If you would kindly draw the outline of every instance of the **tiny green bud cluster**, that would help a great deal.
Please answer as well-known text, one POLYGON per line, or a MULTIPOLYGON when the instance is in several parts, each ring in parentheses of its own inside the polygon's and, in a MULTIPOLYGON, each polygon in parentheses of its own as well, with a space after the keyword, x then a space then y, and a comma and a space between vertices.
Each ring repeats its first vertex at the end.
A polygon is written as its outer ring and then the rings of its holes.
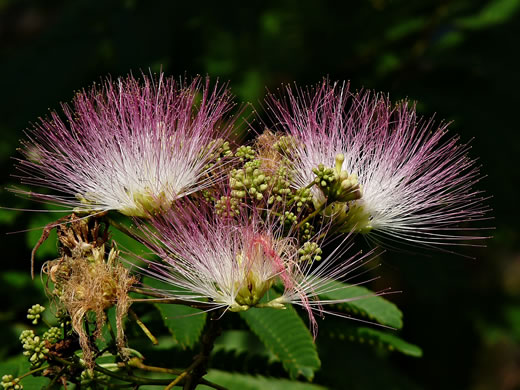
POLYGON ((323 258, 321 257, 322 251, 317 244, 313 242, 308 241, 303 244, 303 246, 298 250, 300 261, 303 261, 302 262, 314 260, 315 261, 319 261, 323 258))
POLYGON ((41 317, 41 315, 45 309, 46 308, 38 304, 35 304, 28 310, 27 319, 32 320, 32 324, 36 325, 41 317))
POLYGON ((308 222, 306 222, 302 225, 301 229, 302 233, 302 239, 308 241, 313 235, 315 230, 313 225, 308 222))
POLYGON ((231 156, 232 152, 229 145, 229 142, 219 138, 220 139, 213 140, 209 143, 206 150, 214 148, 212 153, 208 154, 208 163, 203 169, 211 169, 215 165, 220 162, 226 157, 231 156))
POLYGON ((53 344, 60 340, 62 335, 62 331, 60 328, 56 327, 51 327, 42 335, 43 339, 48 341, 52 344, 53 344))
POLYGON ((255 157, 255 153, 254 149, 250 146, 241 146, 235 151, 235 156, 239 158, 239 161, 243 162, 247 160, 248 161, 252 161, 255 157))
POLYGON ((267 202, 271 205, 274 201, 281 202, 283 198, 291 193, 290 185, 291 179, 291 175, 290 171, 286 167, 282 165, 277 170, 275 174, 271 179, 271 188, 272 194, 267 202))
POLYGON ((221 196, 219 200, 215 203, 216 214, 224 218, 230 218, 239 215, 239 200, 235 198, 227 196, 221 196))
POLYGON ((82 371, 80 375, 81 385, 87 386, 96 382, 100 380, 108 381, 109 377, 106 375, 93 370, 89 370, 87 369, 82 371))
POLYGON ((361 191, 356 174, 349 175, 347 171, 342 170, 342 166, 344 161, 344 154, 338 154, 335 158, 335 168, 329 168, 321 164, 316 168, 313 169, 313 173, 317 176, 315 180, 316 184, 320 187, 327 199, 327 203, 331 203, 336 201, 341 202, 346 202, 362 198, 361 197, 361 191))
POLYGON ((287 211, 284 213, 283 220, 284 224, 289 227, 297 223, 297 216, 292 212, 287 211))
POLYGON ((305 205, 312 201, 312 196, 311 189, 309 188, 302 188, 298 190, 297 189, 295 196, 293 197, 293 201, 294 201, 297 208, 297 211, 300 212, 305 205))
POLYGON ((23 385, 20 383, 20 379, 18 378, 14 378, 13 375, 3 375, 2 378, 1 385, 4 390, 19 390, 23 389, 23 385))
POLYGON ((69 315, 66 310, 63 309, 59 309, 56 313, 56 317, 61 328, 71 327, 71 320, 69 315))
POLYGON ((282 153, 286 154, 291 152, 296 146, 296 139, 292 136, 283 136, 279 137, 278 141, 274 143, 273 148, 279 152, 282 153))
POLYGON ((36 336, 32 330, 26 330, 21 333, 20 338, 22 342, 24 351, 23 355, 28 357, 30 362, 33 367, 38 367, 44 362, 46 358, 45 354, 49 353, 49 349, 45 345, 45 340, 44 340, 38 336, 36 336))
POLYGON ((230 179, 231 195, 236 198, 245 198, 248 194, 254 199, 259 200, 263 200, 263 194, 268 188, 269 175, 267 177, 260 168, 260 160, 255 160, 245 163, 243 169, 232 169, 230 179))

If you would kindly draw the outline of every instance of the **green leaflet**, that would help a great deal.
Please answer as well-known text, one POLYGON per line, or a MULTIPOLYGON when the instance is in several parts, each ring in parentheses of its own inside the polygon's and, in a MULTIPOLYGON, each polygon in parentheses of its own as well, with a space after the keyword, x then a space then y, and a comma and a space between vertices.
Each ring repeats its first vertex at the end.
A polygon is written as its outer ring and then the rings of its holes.
POLYGON ((360 316, 364 317, 368 320, 397 329, 401 329, 403 325, 402 318, 402 313, 395 304, 379 296, 374 296, 375 293, 364 287, 350 285, 335 281, 329 281, 324 289, 331 290, 331 291, 321 294, 319 298, 327 300, 352 299, 352 301, 336 305, 337 309, 350 313, 355 316, 360 316), (355 299, 362 296, 364 298, 355 299))
MULTIPOLYGON (((222 386, 230 390, 262 390, 266 389, 275 390, 326 390, 326 388, 322 386, 306 383, 274 378, 259 376, 254 376, 235 373, 230 373, 217 370, 211 370, 204 378, 222 386)), ((209 387, 202 385, 196 388, 205 389, 210 389, 209 387)))
POLYGON ((206 313, 202 313, 201 310, 182 305, 168 304, 155 304, 160 313, 164 323, 171 333, 173 337, 179 344, 183 348, 192 348, 198 340, 204 327, 206 320, 206 313))
MULTIPOLYGON (((155 304, 160 313, 162 319, 166 327, 168 328, 174 339, 183 348, 192 348, 198 340, 204 327, 206 320, 206 313, 203 313, 201 310, 183 305, 173 304, 155 304)), ((174 290, 173 286, 148 277, 143 277, 143 284, 150 287, 166 290, 174 290)))
POLYGON ((387 349, 391 351, 397 351, 409 356, 416 357, 422 357, 422 352, 421 348, 413 344, 408 343, 392 333, 386 332, 371 328, 365 327, 358 327, 350 325, 336 326, 328 331, 328 336, 334 339, 345 340, 387 349))
POLYGON ((291 378, 295 378, 301 375, 310 380, 314 377, 314 373, 321 365, 313 338, 307 327, 297 313, 293 307, 289 306, 284 310, 267 308, 253 308, 239 314, 245 320, 251 329, 260 339, 269 350, 280 359, 284 368, 289 374, 291 378))

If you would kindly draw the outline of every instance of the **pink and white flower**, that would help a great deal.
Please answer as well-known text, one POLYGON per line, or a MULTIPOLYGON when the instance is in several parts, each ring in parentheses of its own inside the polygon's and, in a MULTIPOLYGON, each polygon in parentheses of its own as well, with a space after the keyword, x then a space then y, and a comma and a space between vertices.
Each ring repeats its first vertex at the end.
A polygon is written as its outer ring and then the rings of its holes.
MULTIPOLYGON (((273 129, 287 133, 296 140, 290 157, 293 161, 295 178, 293 185, 298 188, 307 186, 317 177, 312 171, 320 164, 342 171, 361 188, 361 197, 336 208, 344 221, 343 231, 359 231, 377 239, 378 233, 391 239, 401 239, 413 244, 456 244, 463 240, 477 240, 483 237, 466 235, 464 230, 478 230, 471 223, 484 219, 488 209, 483 203, 483 195, 473 187, 481 178, 476 162, 466 155, 470 146, 459 143, 458 137, 448 137, 446 123, 436 125, 432 119, 425 120, 417 117, 415 105, 405 101, 393 105, 386 96, 367 91, 352 93, 345 84, 330 84, 326 81, 315 89, 286 88, 286 94, 282 99, 270 94, 266 100, 268 109, 275 125, 273 129)), ((316 185, 313 189, 314 202, 317 207, 329 201, 316 185)))
POLYGON ((142 226, 145 238, 142 242, 160 257, 162 261, 148 261, 148 268, 142 269, 144 273, 181 290, 161 291, 173 297, 191 301, 206 299, 212 306, 238 312, 254 307, 267 307, 283 309, 285 304, 300 305, 307 311, 314 333, 317 325, 313 313, 324 313, 323 305, 342 303, 366 297, 357 297, 341 300, 322 300, 319 295, 341 288, 349 288, 349 284, 339 287, 330 281, 350 281, 371 256, 371 252, 364 255, 357 254, 349 258, 342 259, 350 245, 337 245, 330 255, 318 261, 309 256, 304 261, 294 238, 283 236, 280 225, 270 221, 262 220, 257 216, 239 218, 240 221, 225 219, 213 214, 210 210, 199 205, 187 207, 154 217, 149 221, 152 227, 142 226), (270 290, 275 284, 282 295, 269 297, 270 290))
POLYGON ((107 79, 100 87, 95 85, 90 90, 77 93, 71 105, 62 104, 63 114, 52 111, 49 118, 41 119, 27 134, 29 140, 23 141, 22 153, 25 157, 17 165, 23 183, 53 189, 53 194, 20 192, 74 208, 90 211, 116 210, 130 216, 144 216, 160 208, 168 208, 174 200, 212 185, 220 176, 211 174, 208 162, 219 143, 211 141, 225 137, 230 131, 233 121, 226 121, 225 116, 233 106, 230 93, 224 85, 210 88, 209 79, 196 78, 190 82, 167 78, 161 73, 158 78, 144 76, 140 82, 132 76, 114 81, 107 79))

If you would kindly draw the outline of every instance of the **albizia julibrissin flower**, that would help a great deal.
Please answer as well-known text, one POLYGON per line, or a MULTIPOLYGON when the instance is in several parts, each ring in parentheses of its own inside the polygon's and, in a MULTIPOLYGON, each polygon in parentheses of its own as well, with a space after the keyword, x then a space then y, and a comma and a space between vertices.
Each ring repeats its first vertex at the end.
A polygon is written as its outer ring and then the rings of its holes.
POLYGON ((328 210, 342 224, 340 231, 355 231, 367 233, 375 239, 385 236, 391 239, 401 239, 413 244, 456 244, 463 240, 482 239, 479 235, 467 236, 463 230, 479 230, 469 223, 484 219, 488 209, 483 203, 482 194, 473 187, 481 178, 474 160, 467 156, 469 145, 458 143, 458 137, 447 137, 447 125, 443 123, 436 125, 432 119, 418 119, 414 105, 403 100, 394 106, 386 96, 367 91, 350 93, 346 84, 332 84, 325 81, 316 88, 303 89, 287 87, 283 97, 271 95, 266 98, 267 107, 275 125, 274 129, 289 135, 292 139, 291 148, 287 153, 293 164, 295 177, 293 185, 298 188, 307 186, 319 177, 318 185, 313 188, 314 205, 318 207, 334 203, 328 210), (336 191, 329 191, 327 180, 323 181, 323 177, 337 182, 336 191))
POLYGON ((196 301, 204 298, 211 306, 237 312, 256 307, 284 308, 285 303, 302 306, 308 313, 312 329, 315 333, 317 325, 313 313, 329 312, 322 306, 346 302, 366 297, 358 297, 342 300, 321 300, 319 295, 341 288, 336 284, 332 285, 329 281, 344 281, 351 280, 371 256, 372 252, 362 255, 358 254, 349 258, 342 259, 349 246, 338 245, 330 255, 322 259, 311 256, 302 256, 303 251, 297 245, 295 239, 282 236, 281 227, 274 222, 262 220, 254 213, 248 218, 242 213, 238 220, 222 218, 203 206, 187 206, 183 201, 183 206, 148 220, 152 227, 141 226, 144 235, 143 243, 160 257, 162 261, 148 261, 148 268, 141 271, 177 289, 162 291, 173 298, 196 301), (269 297, 269 290, 276 284, 282 295, 269 297))
POLYGON ((225 86, 210 87, 209 79, 196 78, 189 82, 166 77, 161 73, 158 78, 143 76, 141 82, 131 75, 114 81, 108 79, 100 86, 94 85, 90 90, 77 93, 71 105, 62 104, 63 114, 51 112, 50 117, 43 119, 27 132, 28 140, 23 141, 22 152, 26 159, 18 161, 17 167, 21 174, 22 183, 50 188, 55 194, 26 193, 42 199, 90 211, 116 210, 130 216, 146 216, 157 209, 168 208, 174 200, 212 185, 220 177, 210 172, 215 165, 210 163, 232 126, 232 120, 226 120, 225 116, 233 106, 231 95, 225 86))

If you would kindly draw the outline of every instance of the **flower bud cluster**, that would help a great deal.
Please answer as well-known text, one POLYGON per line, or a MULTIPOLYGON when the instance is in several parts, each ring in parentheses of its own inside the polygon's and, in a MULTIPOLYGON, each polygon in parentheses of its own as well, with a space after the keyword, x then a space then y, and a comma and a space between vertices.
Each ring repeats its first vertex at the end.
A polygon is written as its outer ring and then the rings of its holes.
POLYGON ((89 388, 88 385, 94 384, 98 381, 108 381, 109 377, 106 375, 93 370, 86 369, 81 372, 80 377, 81 385, 86 386, 89 388))
POLYGON ((222 161, 223 159, 232 155, 232 152, 229 145, 229 142, 219 138, 218 139, 210 141, 208 145, 204 149, 206 152, 211 150, 210 154, 204 153, 207 155, 207 159, 208 163, 204 166, 204 170, 210 170, 214 166, 222 161))
POLYGON ((215 204, 216 214, 224 218, 229 218, 240 215, 239 206, 239 200, 235 198, 227 196, 221 196, 219 200, 215 204))
POLYGON ((34 325, 38 324, 38 322, 41 317, 41 315, 45 309, 46 308, 38 304, 35 304, 28 310, 27 319, 32 320, 32 324, 34 325))
POLYGON ((70 316, 69 316, 68 312, 64 309, 59 309, 56 313, 56 317, 61 328, 66 328, 71 326, 72 325, 70 316))
POLYGON ((287 154, 291 152, 296 147, 297 143, 295 137, 291 136, 282 136, 280 137, 279 137, 277 142, 274 143, 273 148, 277 151, 283 154, 287 154))
POLYGON ((299 250, 298 252, 300 261, 302 262, 311 261, 319 261, 323 258, 321 257, 322 251, 317 244, 313 242, 308 241, 303 244, 303 245, 299 250))
POLYGON ((243 169, 234 169, 231 171, 230 178, 231 195, 236 198, 244 198, 248 195, 257 200, 263 200, 263 194, 268 188, 269 176, 266 176, 264 172, 260 168, 261 160, 254 160, 245 163, 243 169))
POLYGON ((28 357, 30 362, 33 367, 38 367, 46 360, 46 356, 49 352, 49 350, 46 346, 46 340, 45 340, 38 336, 36 336, 32 330, 26 330, 21 333, 20 338, 23 345, 24 350, 23 355, 28 357))
POLYGON ((315 232, 314 226, 308 222, 306 222, 302 225, 301 229, 302 233, 302 240, 307 240, 308 242, 313 235, 314 235, 314 230, 315 232))
POLYGON ((13 375, 2 375, 2 380, 0 384, 4 390, 22 390, 24 386, 20 383, 20 379, 18 378, 14 378, 13 375))
POLYGON ((297 216, 292 212, 287 211, 284 213, 283 220, 284 224, 288 227, 297 223, 297 216))
POLYGON ((241 146, 235 151, 235 156, 238 157, 240 162, 250 161, 255 159, 255 153, 254 149, 250 146, 241 146))
POLYGON ((291 193, 290 184, 292 179, 290 170, 286 167, 282 165, 277 169, 276 173, 272 176, 270 185, 272 194, 269 198, 268 203, 271 204, 275 201, 280 203, 285 197, 291 193))
POLYGON ((297 190, 293 198, 293 202, 294 201, 297 208, 297 211, 300 212, 308 203, 312 201, 312 196, 311 189, 309 188, 302 188, 298 190, 297 190))
POLYGON ((315 182, 321 189, 327 198, 327 202, 331 203, 336 201, 341 202, 346 202, 362 198, 361 197, 361 190, 357 179, 357 175, 348 173, 348 172, 341 169, 345 158, 343 154, 337 154, 335 158, 335 168, 329 168, 321 164, 316 168, 313 169, 313 173, 317 176, 315 182))
POLYGON ((43 339, 48 341, 52 344, 54 344, 59 341, 62 337, 62 331, 60 328, 56 327, 51 327, 42 335, 43 339))

